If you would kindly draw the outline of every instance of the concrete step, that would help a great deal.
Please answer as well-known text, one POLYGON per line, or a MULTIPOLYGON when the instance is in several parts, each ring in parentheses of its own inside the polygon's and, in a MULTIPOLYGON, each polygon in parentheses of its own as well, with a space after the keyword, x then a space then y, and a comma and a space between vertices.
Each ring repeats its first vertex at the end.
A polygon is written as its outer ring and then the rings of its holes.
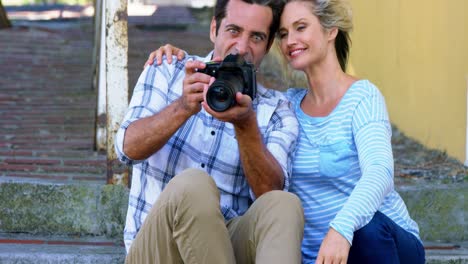
POLYGON ((452 264, 464 264, 468 263, 468 243, 464 242, 456 244, 446 243, 424 242, 426 254, 426 264, 443 264, 447 263, 452 264))
MULTIPOLYGON (((23 264, 60 263, 72 263, 76 264, 87 263, 113 264, 124 263, 125 253, 125 249, 123 243, 118 240, 114 240, 102 237, 38 236, 33 236, 21 234, 10 234, 0 233, 0 263, 23 264)), ((468 263, 468 248, 464 245, 460 245, 433 243, 426 243, 426 263, 431 264, 463 264, 468 263)))
POLYGON ((411 216, 419 224, 421 238, 425 241, 451 242, 458 241, 468 241, 468 224, 466 220, 468 217, 468 213, 466 201, 466 197, 468 197, 468 183, 446 184, 433 184, 421 182, 416 184, 397 186, 397 190, 404 200, 411 216))
MULTIPOLYGON (((71 235, 77 234, 86 235, 103 235, 111 237, 122 236, 128 201, 128 188, 115 185, 89 184, 43 184, 14 182, 6 181, 0 177, 0 220, 0 232, 10 232, 62 234, 71 235)), ((438 185, 399 186, 398 190, 405 201, 412 218, 418 223, 422 240, 455 243, 468 240, 468 229, 466 221, 468 211, 466 207, 465 198, 468 194, 468 186, 465 182, 460 184, 438 185)))
POLYGON ((0 234, 0 263, 22 264, 61 263, 87 264, 88 263, 101 263, 105 264, 124 263, 125 253, 123 242, 103 237, 88 237, 46 236, 33 236, 18 234, 0 234))
POLYGON ((35 234, 40 233, 60 235, 85 235, 115 237, 122 237, 128 201, 128 188, 117 185, 89 184, 54 184, 7 182, 0 182, 0 219, 0 232, 9 233, 26 233, 35 234))
MULTIPOLYGON (((0 178, 6 180, 30 181, 39 180, 50 183, 55 182, 64 184, 74 182, 81 182, 85 181, 103 184, 106 182, 106 157, 102 155, 75 158, 73 157, 66 157, 65 154, 58 152, 56 155, 54 152, 46 153, 42 151, 36 153, 42 153, 35 156, 31 155, 33 151, 22 151, 25 155, 3 155, 0 148, 0 178)), ((76 154, 82 151, 75 151, 76 154)), ((7 151, 3 151, 5 154, 7 151)))

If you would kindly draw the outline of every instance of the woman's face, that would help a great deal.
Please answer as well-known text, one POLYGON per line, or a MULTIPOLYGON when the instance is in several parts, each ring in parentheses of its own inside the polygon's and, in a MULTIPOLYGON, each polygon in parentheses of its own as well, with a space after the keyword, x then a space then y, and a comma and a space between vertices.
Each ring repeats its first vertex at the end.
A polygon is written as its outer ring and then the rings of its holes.
POLYGON ((319 19, 312 13, 313 3, 302 1, 295 1, 287 3, 281 16, 279 34, 281 51, 292 67, 297 70, 304 70, 309 67, 313 67, 319 63, 326 57, 329 40, 329 35, 328 31, 324 30, 320 24, 319 19))

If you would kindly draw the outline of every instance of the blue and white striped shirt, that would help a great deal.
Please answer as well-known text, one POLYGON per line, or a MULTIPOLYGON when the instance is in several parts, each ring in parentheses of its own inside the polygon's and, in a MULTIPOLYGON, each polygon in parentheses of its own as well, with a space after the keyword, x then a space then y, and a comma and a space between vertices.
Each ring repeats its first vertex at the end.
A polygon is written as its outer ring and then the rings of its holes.
POLYGON ((393 178, 393 158, 391 146, 391 126, 383 96, 373 84, 366 80, 359 80, 350 87, 334 110, 327 117, 311 117, 302 111, 300 104, 307 91, 303 89, 288 89, 287 96, 292 102, 300 125, 298 141, 294 160, 290 191, 298 195, 304 208, 305 218, 305 229, 302 247, 303 263, 314 263, 323 238, 331 227, 340 233, 352 244, 353 232, 368 224, 376 211, 382 212, 400 226, 419 238, 418 226, 410 217, 402 199, 394 189, 393 178))
MULTIPOLYGON (((175 175, 188 168, 198 168, 206 171, 215 181, 221 194, 220 209, 226 220, 244 214, 255 198, 247 182, 241 165, 235 132, 232 124, 219 121, 202 109, 199 113, 188 119, 169 140, 164 147, 145 160, 132 160, 123 153, 123 147, 124 135, 129 125, 136 120, 153 115, 161 110, 181 96, 185 74, 184 65, 189 60, 199 60, 207 62, 211 58, 211 54, 204 58, 188 56, 182 61, 178 61, 175 56, 171 65, 164 58, 162 66, 153 65, 145 68, 137 83, 126 115, 116 136, 115 148, 120 160, 128 165, 133 165, 132 183, 129 198, 129 203, 124 234, 124 239, 127 251, 151 208, 167 184, 175 175)), ((282 167, 285 178, 284 190, 288 190, 291 171, 292 156, 298 133, 298 124, 289 102, 281 92, 269 90, 258 84, 257 96, 253 101, 253 106, 257 114, 257 120, 265 145, 282 167)))

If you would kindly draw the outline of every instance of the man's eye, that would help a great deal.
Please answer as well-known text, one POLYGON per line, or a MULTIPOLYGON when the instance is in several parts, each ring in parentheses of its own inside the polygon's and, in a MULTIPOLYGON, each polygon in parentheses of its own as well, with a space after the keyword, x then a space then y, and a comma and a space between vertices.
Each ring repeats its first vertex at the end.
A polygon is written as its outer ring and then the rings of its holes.
POLYGON ((253 38, 254 42, 260 42, 264 40, 264 37, 258 35, 254 35, 253 38))
POLYGON ((228 31, 232 34, 237 34, 238 32, 238 30, 236 29, 229 29, 228 31))

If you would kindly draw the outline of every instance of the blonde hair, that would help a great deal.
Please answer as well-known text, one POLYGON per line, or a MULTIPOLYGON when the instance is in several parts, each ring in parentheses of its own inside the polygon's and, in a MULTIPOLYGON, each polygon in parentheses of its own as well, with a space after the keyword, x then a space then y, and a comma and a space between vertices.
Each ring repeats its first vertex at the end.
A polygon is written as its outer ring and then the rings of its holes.
POLYGON ((308 2, 312 4, 312 12, 319 20, 321 25, 324 29, 329 30, 336 27, 339 30, 335 41, 335 48, 340 65, 343 71, 345 71, 349 55, 349 51, 351 43, 350 34, 353 28, 352 15, 352 10, 348 0, 289 0, 285 3, 299 1, 304 2, 308 2))

